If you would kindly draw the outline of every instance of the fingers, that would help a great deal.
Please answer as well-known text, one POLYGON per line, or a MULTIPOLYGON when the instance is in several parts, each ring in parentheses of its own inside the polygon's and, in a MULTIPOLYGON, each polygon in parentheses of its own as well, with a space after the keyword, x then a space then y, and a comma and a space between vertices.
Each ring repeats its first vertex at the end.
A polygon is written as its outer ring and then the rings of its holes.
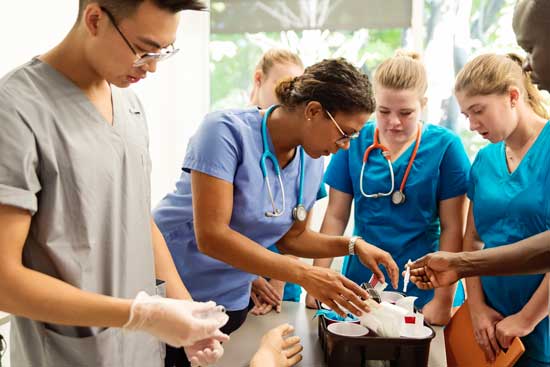
POLYGON ((396 289, 398 288, 399 276, 399 269, 396 263, 390 255, 388 254, 385 259, 384 258, 383 264, 387 271, 392 283, 393 288, 396 289))
POLYGON ((226 342, 230 340, 230 336, 226 334, 225 334, 219 330, 218 330, 212 335, 211 339, 213 339, 223 343, 224 342, 226 342))
POLYGON ((297 336, 293 336, 286 339, 285 342, 284 350, 284 354, 287 359, 290 358, 299 353, 303 350, 303 346, 300 343, 301 338, 297 336))
POLYGON ((478 342, 479 345, 483 351, 485 355, 485 357, 487 361, 492 363, 494 361, 495 357, 495 352, 492 346, 486 329, 482 329, 477 333, 476 338, 478 342))
POLYGON ((314 297, 308 294, 307 293, 306 300, 306 308, 315 309, 319 308, 318 307, 316 301, 314 297))
POLYGON ((418 288, 424 290, 429 290, 434 288, 433 284, 426 278, 414 276, 411 276, 410 281, 414 283, 417 287, 418 288))
POLYGON ((273 308, 274 307, 270 304, 265 303, 260 309, 260 314, 263 315, 264 315, 270 312, 273 308))
POLYGON ((496 338, 495 331, 495 327, 487 329, 487 334, 490 346, 492 350, 493 354, 493 359, 490 361, 494 361, 494 359, 500 352, 500 347, 496 338))
POLYGON ((262 287, 258 287, 257 289, 257 293, 261 296, 264 301, 274 306, 275 306, 280 302, 282 297, 269 282, 265 281, 267 282, 263 282, 262 287))
POLYGON ((251 298, 255 306, 260 306, 262 303, 259 298, 257 294, 255 292, 251 292, 251 298))
POLYGON ((409 264, 411 271, 411 276, 413 273, 413 271, 418 269, 418 270, 422 271, 423 268, 427 265, 428 261, 428 256, 430 255, 426 255, 415 261, 410 264, 409 264))
POLYGON ((339 300, 336 300, 338 304, 339 304, 348 310, 348 311, 357 316, 361 316, 363 312, 370 312, 369 306, 359 297, 351 291, 345 291, 342 295, 341 293, 339 300))
POLYGON ((509 348, 512 342, 513 338, 500 329, 497 324, 495 335, 500 348, 501 349, 505 349, 509 348))
POLYGON ((292 357, 287 359, 287 363, 286 366, 293 366, 299 363, 302 359, 302 355, 301 354, 297 354, 292 357))
POLYGON ((294 333, 294 327, 291 325, 287 323, 286 323, 278 326, 271 330, 274 332, 278 334, 278 335, 285 336, 291 334, 293 331, 294 333))

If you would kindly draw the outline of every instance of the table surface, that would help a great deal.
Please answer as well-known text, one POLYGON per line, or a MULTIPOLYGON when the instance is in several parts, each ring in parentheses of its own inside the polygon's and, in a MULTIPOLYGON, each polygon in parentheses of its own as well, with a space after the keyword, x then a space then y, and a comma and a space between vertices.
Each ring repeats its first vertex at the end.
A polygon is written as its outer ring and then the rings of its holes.
POLYGON ((0 325, 2 325, 8 323, 10 320, 10 314, 0 311, 0 325))
MULTIPOLYGON (((272 312, 263 316, 256 316, 249 314, 243 326, 231 335, 231 340, 224 344, 224 355, 215 366, 234 367, 247 366, 251 358, 259 346, 262 335, 272 328, 287 322, 295 327, 295 335, 300 335, 304 349, 302 353, 303 359, 297 366, 304 367, 317 367, 326 366, 323 357, 323 353, 318 338, 317 319, 313 319, 316 310, 306 309, 304 303, 284 302, 281 313, 272 312)), ((446 359, 443 327, 433 327, 436 332, 436 336, 432 341, 430 348, 429 367, 446 367, 446 359)))

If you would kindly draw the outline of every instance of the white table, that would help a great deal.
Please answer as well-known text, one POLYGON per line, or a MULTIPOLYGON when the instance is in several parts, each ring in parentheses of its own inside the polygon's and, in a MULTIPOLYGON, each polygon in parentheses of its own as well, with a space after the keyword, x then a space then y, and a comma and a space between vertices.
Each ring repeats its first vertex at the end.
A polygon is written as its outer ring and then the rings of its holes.
MULTIPOLYGON (((322 367, 326 366, 318 336, 317 325, 317 319, 312 319, 316 310, 306 309, 304 303, 284 302, 281 314, 273 312, 263 316, 254 316, 249 314, 246 321, 241 328, 231 335, 231 340, 224 344, 225 352, 223 358, 215 365, 221 367, 242 367, 247 366, 258 347, 263 334, 272 328, 283 323, 289 323, 295 327, 295 335, 300 335, 304 349, 302 353, 303 359, 297 366, 304 367, 322 367)), ((436 334, 430 347, 429 367, 446 367, 446 358, 443 331, 442 327, 434 327, 436 334)))

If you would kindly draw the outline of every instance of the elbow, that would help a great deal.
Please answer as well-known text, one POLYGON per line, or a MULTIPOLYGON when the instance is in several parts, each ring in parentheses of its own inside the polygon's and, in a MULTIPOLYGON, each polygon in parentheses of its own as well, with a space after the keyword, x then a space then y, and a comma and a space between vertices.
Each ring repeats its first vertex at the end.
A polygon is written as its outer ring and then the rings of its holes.
POLYGON ((214 231, 212 230, 195 228, 195 234, 197 245, 198 250, 203 254, 215 258, 217 258, 216 254, 220 255, 219 254, 218 248, 222 243, 221 239, 225 238, 223 234, 218 231, 214 231))

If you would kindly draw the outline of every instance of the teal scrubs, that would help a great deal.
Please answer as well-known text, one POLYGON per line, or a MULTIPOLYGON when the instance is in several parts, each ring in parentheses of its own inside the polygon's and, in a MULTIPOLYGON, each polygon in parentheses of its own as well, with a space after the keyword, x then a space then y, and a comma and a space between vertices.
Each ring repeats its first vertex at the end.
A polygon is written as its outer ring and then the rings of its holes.
MULTIPOLYGON (((390 197, 368 198, 362 196, 359 185, 362 161, 365 150, 373 143, 375 123, 370 121, 362 130, 358 139, 351 141, 349 151, 342 150, 334 155, 325 175, 325 181, 331 188, 354 196, 355 234, 361 236, 369 243, 388 251, 402 270, 408 259, 413 260, 439 249, 440 226, 438 208, 440 201, 466 194, 470 163, 459 137, 445 128, 428 124, 424 124, 419 148, 404 189, 406 200, 403 205, 393 205, 390 197)), ((388 192, 391 184, 388 165, 380 150, 373 150, 370 155, 363 178, 363 188, 366 193, 388 192)), ((347 256, 341 272, 347 277, 359 284, 369 280, 372 273, 369 269, 362 265, 356 256, 347 256)), ((393 163, 396 189, 399 186, 410 159, 415 142, 393 163)), ((407 295, 419 297, 415 305, 421 308, 433 298, 433 291, 422 291, 409 282, 407 295)), ((403 277, 399 278, 399 290, 403 290, 403 277)))
MULTIPOLYGON (((505 144, 501 142, 489 145, 479 152, 472 166, 468 196, 473 203, 475 225, 480 238, 484 242, 485 248, 494 248, 518 241, 550 229, 550 202, 548 198, 550 187, 550 127, 548 122, 537 139, 522 160, 514 172, 510 174, 506 163, 505 144)), ((545 277, 540 275, 504 276, 490 276, 480 277, 487 304, 505 316, 516 314, 526 305, 545 277)), ((533 332, 522 339, 526 349, 524 356, 532 361, 523 365, 535 365, 539 362, 550 363, 550 352, 549 321, 548 317, 539 323, 533 332)))

